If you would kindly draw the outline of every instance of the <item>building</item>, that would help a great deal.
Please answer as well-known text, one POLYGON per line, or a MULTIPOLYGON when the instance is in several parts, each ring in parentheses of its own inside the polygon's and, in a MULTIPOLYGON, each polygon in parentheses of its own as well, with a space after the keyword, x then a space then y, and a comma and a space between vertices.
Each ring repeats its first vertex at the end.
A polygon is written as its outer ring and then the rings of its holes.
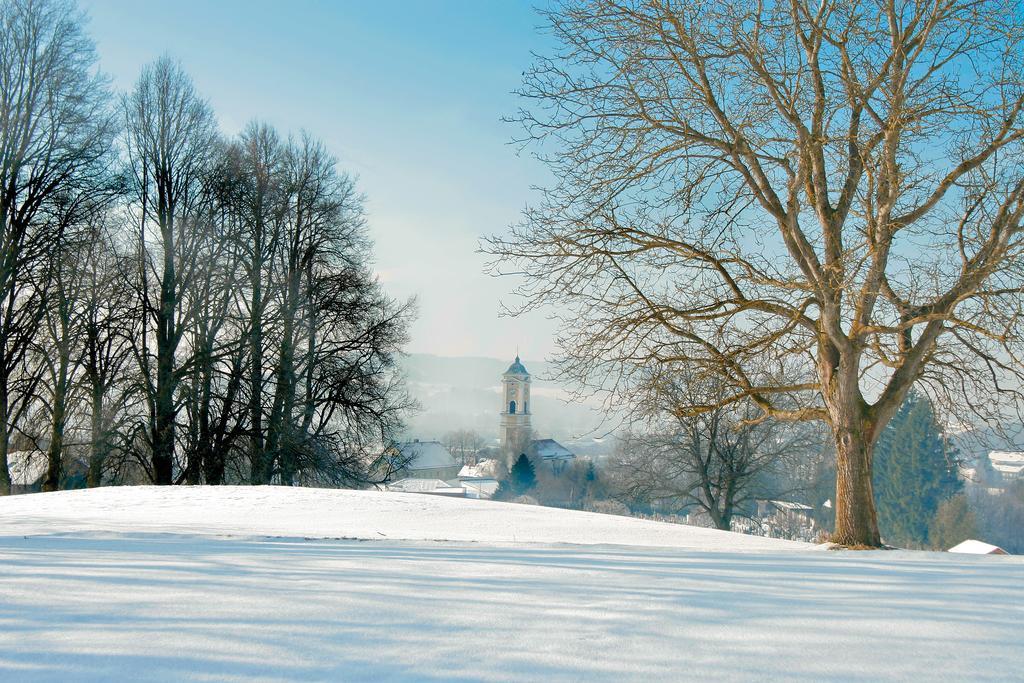
MULTIPOLYGON (((796 502, 775 500, 757 500, 757 516, 761 518, 782 517, 789 519, 806 521, 808 523, 813 523, 813 508, 808 505, 796 502)), ((832 504, 828 501, 830 507, 832 504)))
POLYGON ((24 450, 8 452, 8 466, 11 484, 11 492, 15 494, 41 492, 42 484, 48 470, 48 457, 45 452, 37 450, 24 450))
POLYGON ((473 465, 466 465, 461 468, 458 475, 459 479, 497 479, 502 473, 503 468, 497 460, 491 459, 484 459, 473 465))
POLYGON ((501 449, 509 455, 524 451, 531 438, 532 432, 530 406, 530 393, 531 377, 517 355, 514 361, 502 376, 502 409, 499 422, 499 433, 501 449))
POLYGON ((466 490, 466 497, 473 498, 490 499, 498 489, 500 473, 503 469, 497 460, 483 460, 475 465, 465 465, 458 474, 458 482, 466 490))
POLYGON ((518 355, 508 369, 502 376, 502 408, 499 418, 499 433, 502 452, 510 464, 519 454, 525 453, 536 463, 544 463, 557 474, 570 462, 575 459, 576 455, 553 439, 533 439, 530 406, 530 395, 531 377, 518 355))
POLYGON ((406 478, 386 484, 386 490, 391 492, 412 493, 435 495, 450 497, 466 497, 467 492, 465 488, 460 485, 455 485, 449 482, 435 479, 406 478))
POLYGON ((555 473, 560 472, 571 462, 576 458, 576 455, 558 442, 552 439, 541 439, 531 441, 529 452, 529 456, 536 462, 546 463, 555 473))
POLYGON ((465 497, 476 499, 488 499, 492 498, 499 488, 499 481, 495 479, 460 479, 459 481, 465 492, 465 497))
POLYGON ((947 551, 952 553, 979 554, 1008 555, 1006 551, 999 547, 973 539, 968 539, 954 546, 947 551))
POLYGON ((448 480, 455 478, 459 471, 460 467, 448 450, 439 441, 421 441, 417 439, 412 441, 398 443, 394 444, 392 456, 396 462, 405 463, 397 471, 396 478, 448 480))
POLYGON ((1010 481, 1024 477, 1024 452, 1018 451, 991 451, 988 455, 989 460, 994 471, 998 472, 1001 478, 1005 481, 1010 481))

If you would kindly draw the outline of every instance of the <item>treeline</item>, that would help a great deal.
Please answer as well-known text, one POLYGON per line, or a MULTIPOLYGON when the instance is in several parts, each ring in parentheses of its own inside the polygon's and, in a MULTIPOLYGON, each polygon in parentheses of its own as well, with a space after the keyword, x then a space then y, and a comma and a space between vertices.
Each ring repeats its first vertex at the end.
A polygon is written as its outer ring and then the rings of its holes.
POLYGON ((284 136, 266 124, 252 123, 237 138, 223 136, 212 111, 178 63, 165 57, 145 67, 132 90, 118 97, 98 72, 96 54, 76 7, 61 0, 0 0, 0 413, 0 493, 10 493, 13 451, 46 453, 45 491, 63 486, 73 468, 88 486, 122 482, 352 485, 378 478, 374 457, 397 430, 411 402, 395 369, 396 356, 406 339, 413 304, 388 298, 373 275, 362 196, 321 143, 309 135, 284 136))

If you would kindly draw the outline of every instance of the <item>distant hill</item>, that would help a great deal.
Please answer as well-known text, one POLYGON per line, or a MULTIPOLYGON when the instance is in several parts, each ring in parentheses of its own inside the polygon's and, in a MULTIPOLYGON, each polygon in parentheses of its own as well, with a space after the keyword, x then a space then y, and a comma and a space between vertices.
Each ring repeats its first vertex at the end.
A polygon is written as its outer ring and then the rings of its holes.
MULTIPOLYGON (((487 438, 497 439, 498 417, 502 403, 500 389, 501 376, 513 360, 476 357, 447 357, 428 354, 410 354, 402 363, 411 394, 421 403, 422 411, 410 419, 406 436, 425 439, 440 438, 444 433, 457 429, 472 429, 487 438)), ((554 374, 554 368, 547 362, 525 359, 523 363, 531 374, 531 406, 533 428, 543 436, 571 442, 578 437, 600 437, 615 424, 607 420, 597 401, 571 402, 569 388, 546 379, 554 374)))

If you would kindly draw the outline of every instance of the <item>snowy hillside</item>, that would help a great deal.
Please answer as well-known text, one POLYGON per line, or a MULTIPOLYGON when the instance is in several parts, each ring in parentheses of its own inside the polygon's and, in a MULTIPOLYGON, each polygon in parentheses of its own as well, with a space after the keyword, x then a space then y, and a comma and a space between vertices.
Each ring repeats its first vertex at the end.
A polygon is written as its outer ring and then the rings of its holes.
POLYGON ((609 515, 523 505, 403 493, 280 487, 112 487, 0 498, 0 515, 7 534, 40 534, 73 532, 161 532, 185 534, 377 540, 442 540, 493 543, 557 543, 662 546, 692 549, 736 550, 813 549, 813 545, 609 515))
POLYGON ((593 514, 407 494, 268 488, 159 488, 142 486, 0 498, 0 680, 216 679, 307 680, 564 680, 939 679, 1004 680, 1017 676, 1024 665, 1024 558, 900 552, 829 552, 810 545, 593 514))

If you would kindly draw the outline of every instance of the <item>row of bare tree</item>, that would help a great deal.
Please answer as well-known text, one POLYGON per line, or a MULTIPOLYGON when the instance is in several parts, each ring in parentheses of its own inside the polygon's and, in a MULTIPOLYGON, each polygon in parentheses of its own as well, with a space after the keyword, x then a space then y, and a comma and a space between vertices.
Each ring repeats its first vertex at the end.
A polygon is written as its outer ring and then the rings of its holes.
POLYGON ((232 140, 219 133, 213 112, 181 67, 166 57, 144 68, 133 90, 117 99, 97 72, 94 48, 73 5, 59 0, 0 0, 0 494, 11 492, 11 449, 46 452, 45 490, 61 487, 70 463, 81 462, 88 485, 124 481, 219 484, 224 482, 353 484, 375 478, 374 455, 396 430, 411 403, 394 366, 412 314, 412 303, 390 300, 373 277, 361 195, 321 143, 309 136, 283 137, 267 125, 253 123, 232 140))

